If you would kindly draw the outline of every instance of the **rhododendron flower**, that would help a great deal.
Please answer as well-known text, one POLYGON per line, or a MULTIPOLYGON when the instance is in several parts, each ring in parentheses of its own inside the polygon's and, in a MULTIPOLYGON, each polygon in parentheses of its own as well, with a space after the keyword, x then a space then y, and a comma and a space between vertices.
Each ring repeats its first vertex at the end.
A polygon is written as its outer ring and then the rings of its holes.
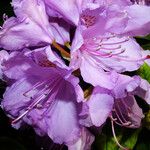
MULTIPOLYGON (((74 69, 80 68, 82 76, 86 82, 89 82, 95 86, 95 85, 99 85, 105 87, 113 87, 113 84, 111 80, 113 75, 112 71, 116 70, 114 71, 121 73, 121 72, 137 70, 144 62, 148 57, 146 56, 143 57, 141 48, 136 42, 134 39, 126 37, 118 37, 111 35, 110 35, 106 37, 95 37, 88 39, 88 37, 84 39, 82 37, 79 32, 78 32, 72 45, 72 49, 71 56, 72 57, 70 66, 74 69), (92 76, 94 72, 95 76, 92 76)), ((114 81, 115 83, 115 78, 114 81)))
MULTIPOLYGON (((113 74, 110 72, 114 70, 117 72, 133 71, 138 69, 148 57, 147 56, 143 57, 142 54, 142 49, 133 38, 128 36, 130 31, 125 31, 128 27, 130 22, 134 21, 135 18, 126 20, 126 14, 122 12, 121 8, 116 10, 112 9, 114 4, 103 7, 99 7, 95 9, 90 9, 88 8, 84 10, 81 15, 81 25, 78 26, 72 45, 71 50, 71 62, 70 66, 74 69, 80 68, 82 76, 85 81, 90 83, 95 86, 95 85, 99 85, 105 87, 107 86, 109 89, 109 85, 107 82, 111 83, 110 79, 108 74, 113 74), (118 31, 118 34, 112 33, 114 29, 118 31), (93 75, 94 71, 96 75, 96 82, 93 75), (104 83, 105 80, 106 86, 104 83), (115 15, 118 14, 118 16, 115 15), (91 80, 88 79, 91 78, 91 80)), ((144 20, 142 25, 135 28, 138 33, 145 26, 144 20)), ((144 6, 147 11, 148 13, 150 7, 144 6)), ((130 9, 134 8, 135 6, 129 5, 130 9)), ((150 17, 145 20, 149 23, 150 17)), ((141 7, 140 5, 136 7, 141 7)))
POLYGON ((130 128, 136 128, 140 127, 141 123, 141 120, 144 116, 142 112, 142 110, 138 105, 134 96, 135 95, 137 95, 144 99, 145 99, 148 104, 150 103, 150 99, 149 95, 150 91, 150 85, 144 80, 137 77, 132 78, 127 76, 121 75, 120 76, 118 80, 114 89, 110 90, 105 89, 98 86, 94 88, 93 92, 91 96, 87 102, 86 101, 82 114, 81 112, 81 116, 83 116, 84 120, 81 120, 81 123, 86 124, 84 125, 89 126, 94 125, 98 127, 105 123, 106 120, 109 116, 116 124, 130 128))
POLYGON ((14 79, 12 83, 7 89, 4 95, 4 99, 1 105, 3 108, 13 120, 11 124, 17 127, 17 128, 24 122, 32 126, 39 135, 43 135, 48 134, 51 139, 55 142, 60 144, 65 143, 66 145, 70 145, 76 142, 81 136, 81 126, 78 121, 79 119, 78 113, 80 112, 81 107, 81 103, 80 103, 83 99, 83 94, 81 89, 78 84, 78 79, 73 76, 69 70, 61 69, 56 66, 48 65, 43 59, 43 63, 36 64, 30 57, 24 56, 24 53, 14 52, 11 56, 3 65, 4 74, 10 79, 14 79), (11 63, 13 59, 13 64, 11 63))
POLYGON ((36 133, 41 136, 48 136, 56 143, 61 144, 65 144, 69 150, 89 150, 94 140, 94 136, 91 134, 92 128, 89 131, 87 127, 102 128, 108 117, 111 121, 112 125, 112 131, 116 142, 120 148, 124 149, 117 140, 114 130, 114 123, 124 127, 133 128, 139 128, 144 115, 136 100, 137 96, 141 98, 150 104, 150 84, 145 80, 135 75, 135 71, 139 69, 145 62, 150 64, 149 59, 150 58, 149 51, 144 51, 136 41, 133 36, 147 35, 150 31, 150 9, 148 1, 132 0, 32 0, 12 0, 15 17, 6 18, 3 25, 0 30, 0 48, 3 49, 0 53, 0 77, 7 82, 8 86, 3 96, 3 101, 0 103, 2 108, 11 119, 11 125, 16 128, 20 128, 23 124, 27 124, 33 127, 36 133), (131 78, 130 72, 133 74, 131 78))
POLYGON ((46 13, 45 8, 45 6, 42 0, 23 0, 21 1, 17 0, 13 0, 12 4, 14 8, 15 13, 17 17, 12 17, 6 20, 0 32, 0 46, 8 50, 16 50, 21 49, 27 47, 34 47, 43 46, 43 47, 51 44, 54 40, 61 44, 63 44, 68 41, 69 41, 68 25, 64 22, 57 20, 52 20, 52 23, 49 22, 49 18, 46 13), (63 27, 59 25, 63 23, 63 27))

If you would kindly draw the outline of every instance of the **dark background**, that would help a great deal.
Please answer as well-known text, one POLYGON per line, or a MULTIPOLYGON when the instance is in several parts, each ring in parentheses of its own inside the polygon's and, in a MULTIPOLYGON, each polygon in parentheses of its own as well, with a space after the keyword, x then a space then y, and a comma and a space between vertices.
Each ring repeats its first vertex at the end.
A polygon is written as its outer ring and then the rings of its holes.
MULTIPOLYGON (((11 127, 9 118, 7 117, 1 108, 0 109, 0 150, 41 150, 60 149, 60 146, 52 143, 48 137, 41 137, 37 136, 32 128, 28 126, 25 126, 18 130, 15 129, 11 127)), ((0 24, 2 27, 3 21, 3 15, 4 13, 10 17, 14 15, 13 12, 13 10, 10 3, 12 1, 10 0, 1 0, 0 3, 0 24)), ((2 100, 2 96, 4 92, 6 87, 6 83, 0 81, 0 101, 2 100)))
MULTIPOLYGON (((32 128, 28 126, 25 126, 18 130, 15 130, 15 129, 11 127, 9 118, 7 117, 1 108, 0 109, 0 150, 53 150, 66 149, 66 147, 64 146, 57 145, 52 143, 48 137, 41 137, 37 136, 32 128)), ((96 136, 96 140, 93 145, 93 150, 104 150, 102 149, 109 150, 115 150, 109 146, 104 148, 102 148, 104 144, 109 143, 112 136, 110 124, 109 120, 108 122, 103 129, 102 134, 102 136, 96 136)), ((134 150, 150 150, 150 133, 147 127, 142 127, 138 139, 134 148, 134 150)), ((14 15, 10 4, 10 0, 1 0, 0 3, 0 25, 2 25, 3 21, 2 17, 4 13, 8 15, 10 17, 14 15)), ((5 90, 6 85, 4 82, 0 81, 0 97, 2 101, 2 96, 5 90)), ((130 137, 130 133, 132 133, 136 130, 130 129, 122 129, 125 130, 126 137, 130 137)), ((141 44, 147 44, 149 41, 144 40, 138 37, 137 41, 141 44)), ((147 109, 145 111, 149 110, 147 108, 148 108, 145 104, 140 104, 141 106, 142 107, 147 109)), ((118 125, 117 128, 119 128, 118 125)))

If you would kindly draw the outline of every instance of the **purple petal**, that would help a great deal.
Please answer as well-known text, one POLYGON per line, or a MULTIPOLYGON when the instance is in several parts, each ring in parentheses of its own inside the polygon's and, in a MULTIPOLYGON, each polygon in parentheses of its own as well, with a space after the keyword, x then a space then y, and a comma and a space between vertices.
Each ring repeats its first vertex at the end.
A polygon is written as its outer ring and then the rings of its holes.
POLYGON ((114 86, 114 84, 116 80, 117 76, 113 76, 113 73, 110 73, 106 72, 99 67, 94 64, 94 60, 92 63, 92 58, 90 61, 90 57, 85 57, 87 58, 83 58, 81 64, 80 68, 81 72, 81 74, 85 82, 90 83, 94 86, 100 86, 108 89, 112 89, 114 86))
POLYGON ((132 78, 128 76, 124 75, 119 75, 118 79, 115 85, 115 86, 112 91, 114 95, 114 96, 116 99, 121 98, 123 98, 127 96, 129 92, 130 93, 133 92, 140 84, 140 78, 136 76, 132 78))
POLYGON ((91 144, 92 144, 94 140, 94 136, 85 128, 82 128, 81 135, 81 136, 76 143, 72 144, 73 145, 68 145, 68 149, 71 150, 90 150, 91 148, 91 144))
POLYGON ((148 83, 149 82, 143 79, 141 79, 141 83, 139 87, 136 89, 135 94, 142 98, 143 99, 149 104, 150 104, 150 84, 148 83))
POLYGON ((93 92, 90 98, 87 102, 88 111, 92 124, 98 127, 102 125, 106 120, 110 114, 111 113, 114 102, 114 100, 112 96, 107 93, 108 92, 98 87, 96 87, 93 92))
POLYGON ((24 47, 33 46, 41 45, 41 43, 45 43, 47 44, 52 42, 52 38, 49 35, 51 34, 45 34, 45 31, 38 25, 29 18, 24 18, 24 20, 20 21, 16 18, 12 17, 5 21, 5 22, 1 31, 0 32, 0 46, 4 48, 4 49, 11 50, 16 50, 24 48, 24 47), (32 32, 35 31, 37 32, 32 32))
POLYGON ((150 14, 149 16, 150 12, 150 7, 146 6, 134 5, 130 6, 125 8, 127 9, 125 9, 129 17, 129 20, 127 25, 124 31, 125 32, 126 32, 133 36, 136 36, 149 34, 150 30, 150 14))
MULTIPOLYGON (((65 18, 65 19, 70 21, 76 25, 78 24, 79 20, 79 13, 81 5, 82 0, 71 0, 73 1, 68 0, 62 1, 64 0, 45 0, 46 5, 58 13, 65 18)), ((50 14, 49 14, 50 16, 52 15, 50 14)))

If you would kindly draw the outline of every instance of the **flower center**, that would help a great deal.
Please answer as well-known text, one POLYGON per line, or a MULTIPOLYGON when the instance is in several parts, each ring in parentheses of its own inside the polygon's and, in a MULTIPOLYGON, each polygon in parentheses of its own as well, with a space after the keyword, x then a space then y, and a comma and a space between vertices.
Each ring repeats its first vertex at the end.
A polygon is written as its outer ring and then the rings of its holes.
POLYGON ((87 27, 88 28, 94 25, 99 21, 100 13, 102 12, 101 8, 99 8, 92 10, 88 9, 84 10, 81 15, 81 19, 80 17, 81 21, 81 24, 87 27))
POLYGON ((89 27, 94 25, 96 21, 96 17, 95 16, 83 14, 82 16, 81 14, 81 19, 84 25, 88 28, 89 28, 89 27))
POLYGON ((109 57, 116 56, 124 52, 125 50, 126 49, 122 48, 122 44, 128 41, 130 39, 128 38, 120 38, 114 41, 113 38, 116 38, 115 35, 110 35, 112 36, 104 37, 95 37, 90 39, 86 39, 82 47, 81 46, 81 50, 83 50, 93 55, 103 57, 109 57))
POLYGON ((130 38, 128 37, 118 37, 118 36, 114 34, 110 34, 110 35, 106 37, 96 37, 88 39, 85 39, 84 43, 80 49, 83 52, 90 54, 90 56, 102 58, 112 58, 112 57, 118 60, 119 61, 125 61, 132 62, 139 61, 143 61, 150 58, 149 55, 144 57, 134 58, 133 59, 131 55, 131 57, 125 54, 126 52, 126 47, 127 46, 123 45, 127 43, 125 42, 129 42, 130 38))

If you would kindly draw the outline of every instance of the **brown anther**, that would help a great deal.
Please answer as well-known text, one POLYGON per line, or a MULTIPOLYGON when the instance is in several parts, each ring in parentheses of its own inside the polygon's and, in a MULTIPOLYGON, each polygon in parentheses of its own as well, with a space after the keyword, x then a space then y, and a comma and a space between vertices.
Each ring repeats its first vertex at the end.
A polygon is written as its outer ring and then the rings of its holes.
POLYGON ((84 98, 87 99, 90 97, 93 91, 93 87, 92 86, 90 87, 84 91, 84 98))
POLYGON ((58 44, 54 41, 52 42, 52 46, 54 46, 57 50, 61 52, 63 56, 64 55, 66 57, 70 58, 70 54, 66 51, 58 44))

